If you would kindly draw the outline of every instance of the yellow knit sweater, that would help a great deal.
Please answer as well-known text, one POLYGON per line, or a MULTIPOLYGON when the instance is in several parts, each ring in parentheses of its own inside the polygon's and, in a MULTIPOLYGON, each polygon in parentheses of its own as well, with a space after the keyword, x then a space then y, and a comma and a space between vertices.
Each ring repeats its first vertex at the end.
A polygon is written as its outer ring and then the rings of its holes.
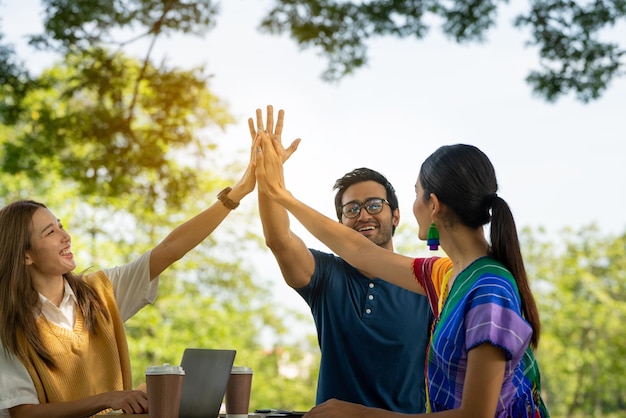
POLYGON ((62 402, 80 399, 100 393, 117 390, 127 390, 132 388, 132 382, 128 349, 124 328, 109 279, 101 270, 84 278, 94 288, 102 300, 110 316, 108 320, 98 312, 98 326, 89 333, 83 329, 84 320, 79 308, 76 312, 76 320, 73 331, 51 324, 42 314, 38 319, 37 325, 43 342, 53 357, 57 369, 50 369, 37 355, 31 346, 20 336, 20 344, 27 347, 27 360, 24 364, 34 383, 40 403, 62 402))

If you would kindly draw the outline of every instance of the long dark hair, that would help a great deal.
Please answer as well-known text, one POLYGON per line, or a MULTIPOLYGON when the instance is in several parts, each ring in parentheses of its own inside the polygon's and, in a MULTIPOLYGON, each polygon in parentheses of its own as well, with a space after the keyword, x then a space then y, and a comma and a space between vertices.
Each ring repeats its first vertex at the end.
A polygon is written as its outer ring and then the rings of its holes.
POLYGON ((424 192, 424 200, 430 199, 430 194, 434 193, 442 203, 452 210, 460 222, 471 228, 479 228, 491 221, 490 234, 491 247, 490 255, 508 268, 516 280, 520 294, 523 315, 530 324, 533 330, 531 346, 536 349, 539 340, 540 332, 540 320, 535 300, 530 288, 522 257, 516 226, 510 209, 507 203, 497 195, 498 186, 494 168, 487 156, 475 146, 460 144, 441 147, 425 160, 420 170, 419 179, 424 192))
MULTIPOLYGON (((52 357, 42 342, 36 324, 36 312, 42 310, 38 293, 34 286, 25 262, 27 253, 31 248, 32 219, 35 212, 42 208, 47 208, 44 204, 30 200, 19 200, 0 209, 0 336, 5 352, 15 355, 22 360, 26 360, 26 349, 18 345, 18 333, 22 335, 34 349, 39 357, 51 368, 55 367, 52 357)), ((94 290, 78 275, 69 272, 63 275, 74 292, 78 302, 78 308, 82 313, 87 331, 96 332, 98 311, 108 319, 109 315, 105 309, 102 301, 94 290)))

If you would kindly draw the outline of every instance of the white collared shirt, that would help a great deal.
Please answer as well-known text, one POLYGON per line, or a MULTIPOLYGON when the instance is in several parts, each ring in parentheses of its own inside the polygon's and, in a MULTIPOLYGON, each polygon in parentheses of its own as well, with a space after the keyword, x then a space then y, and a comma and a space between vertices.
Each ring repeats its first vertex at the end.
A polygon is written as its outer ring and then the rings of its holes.
POLYGON ((75 307, 77 302, 75 295, 68 282, 64 279, 64 296, 58 307, 47 298, 40 293, 39 296, 41 302, 42 308, 41 312, 48 321, 61 327, 71 330, 73 330, 76 316, 76 311, 75 307))
MULTIPOLYGON (((111 281, 123 322, 131 317, 143 307, 156 299, 158 287, 158 277, 151 281, 149 272, 150 250, 133 262, 117 267, 103 270, 111 281)), ((3 345, 0 343, 0 398, 0 418, 11 417, 7 409, 22 404, 39 404, 35 387, 25 367, 15 356, 5 354, 3 345)), ((62 301, 58 307, 40 294, 42 305, 41 313, 52 323, 73 330, 76 314, 76 297, 66 281, 65 283, 65 293, 62 301)))

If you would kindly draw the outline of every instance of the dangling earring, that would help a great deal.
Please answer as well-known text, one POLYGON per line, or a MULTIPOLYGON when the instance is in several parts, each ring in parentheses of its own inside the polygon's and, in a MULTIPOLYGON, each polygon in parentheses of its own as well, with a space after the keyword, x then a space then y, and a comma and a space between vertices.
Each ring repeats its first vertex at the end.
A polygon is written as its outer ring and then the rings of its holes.
POLYGON ((439 244, 440 244, 439 239, 439 233, 434 222, 432 222, 428 230, 427 237, 427 244, 430 250, 434 251, 438 250, 439 244))

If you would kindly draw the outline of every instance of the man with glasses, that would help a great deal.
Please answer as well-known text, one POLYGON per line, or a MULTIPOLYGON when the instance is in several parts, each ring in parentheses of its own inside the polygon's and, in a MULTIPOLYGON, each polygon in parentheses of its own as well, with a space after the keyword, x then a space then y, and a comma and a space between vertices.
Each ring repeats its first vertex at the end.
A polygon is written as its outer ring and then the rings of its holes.
MULTIPOLYGON (((367 274, 356 269, 335 255, 308 248, 302 240, 290 230, 288 214, 284 208, 259 193, 259 207, 266 243, 276 258, 286 283, 297 291, 310 306, 317 330, 321 354, 316 404, 334 398, 402 413, 419 413, 425 411, 424 368, 430 327, 433 317, 426 298, 367 274)), ((393 251, 392 237, 399 222, 398 198, 393 187, 382 174, 367 168, 359 168, 348 173, 335 182, 335 204, 339 222, 359 232, 381 247, 393 251)), ((267 129, 274 140, 280 142, 283 120, 281 110, 274 132, 272 108, 268 105, 267 128, 263 127, 261 112, 257 109, 257 129, 267 129)), ((251 135, 255 137, 254 121, 249 120, 251 135)))

